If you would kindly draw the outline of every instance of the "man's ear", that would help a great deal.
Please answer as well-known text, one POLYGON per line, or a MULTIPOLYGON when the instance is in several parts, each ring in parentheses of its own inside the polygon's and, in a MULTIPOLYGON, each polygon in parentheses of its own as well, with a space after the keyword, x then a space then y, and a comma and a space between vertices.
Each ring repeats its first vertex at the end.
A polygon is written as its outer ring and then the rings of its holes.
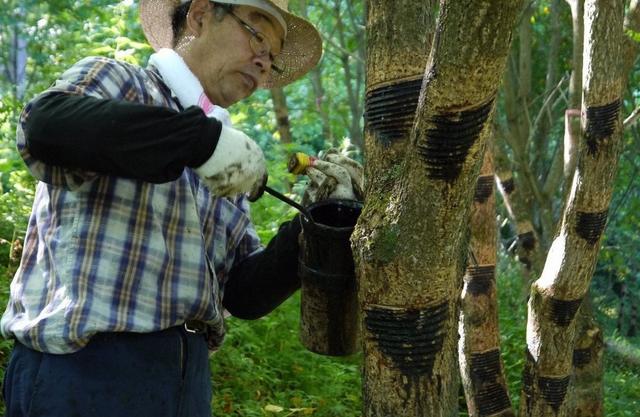
POLYGON ((193 0, 188 12, 186 20, 186 25, 187 31, 191 33, 196 36, 200 36, 202 32, 205 21, 212 6, 209 0, 193 0))

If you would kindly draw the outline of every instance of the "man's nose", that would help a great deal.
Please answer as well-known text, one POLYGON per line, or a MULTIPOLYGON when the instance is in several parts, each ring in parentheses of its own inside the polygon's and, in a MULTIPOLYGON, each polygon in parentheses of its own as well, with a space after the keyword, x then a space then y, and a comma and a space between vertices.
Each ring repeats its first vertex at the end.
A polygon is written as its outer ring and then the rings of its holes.
POLYGON ((253 64, 260 69, 260 73, 263 74, 267 74, 271 69, 272 62, 270 58, 268 53, 259 56, 255 55, 253 59, 253 64))

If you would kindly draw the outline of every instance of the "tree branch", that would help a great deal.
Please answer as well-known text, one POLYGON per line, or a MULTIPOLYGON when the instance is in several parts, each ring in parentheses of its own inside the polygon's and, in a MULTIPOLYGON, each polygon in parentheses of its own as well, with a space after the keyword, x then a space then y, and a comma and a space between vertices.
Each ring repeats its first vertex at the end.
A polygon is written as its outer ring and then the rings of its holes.
MULTIPOLYGON (((629 74, 633 67, 640 49, 640 44, 627 34, 624 38, 623 57, 623 74, 629 74)), ((631 31, 636 32, 640 32, 640 0, 631 0, 631 3, 628 9, 625 17, 624 26, 625 32, 631 31)))
MULTIPOLYGON (((558 91, 567 80, 569 76, 565 75, 560 80, 554 88, 549 92, 538 113, 533 123, 532 130, 532 137, 535 137, 540 126, 541 121, 544 114, 550 112, 553 107, 550 104, 558 91)), ((554 101, 554 105, 556 104, 554 101)))
POLYGON ((623 129, 625 130, 633 126, 637 121, 640 117, 640 107, 638 107, 624 120, 623 125, 623 129))

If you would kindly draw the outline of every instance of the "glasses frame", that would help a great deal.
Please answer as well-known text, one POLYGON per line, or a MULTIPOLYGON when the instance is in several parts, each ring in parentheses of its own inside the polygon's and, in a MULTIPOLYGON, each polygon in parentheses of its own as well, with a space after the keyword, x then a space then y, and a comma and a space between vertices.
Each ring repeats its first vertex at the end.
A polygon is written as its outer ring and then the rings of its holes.
POLYGON ((279 74, 283 73, 282 69, 274 64, 275 59, 271 53, 272 49, 272 45, 266 36, 251 26, 230 10, 226 12, 231 16, 251 35, 250 42, 249 41, 252 51, 258 56, 262 56, 268 53, 271 64, 271 70, 279 74))

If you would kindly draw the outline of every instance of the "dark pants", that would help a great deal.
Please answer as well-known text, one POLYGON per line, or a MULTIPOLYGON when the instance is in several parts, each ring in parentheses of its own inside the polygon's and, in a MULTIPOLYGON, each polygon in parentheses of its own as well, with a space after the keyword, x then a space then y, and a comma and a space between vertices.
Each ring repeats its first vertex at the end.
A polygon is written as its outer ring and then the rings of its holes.
POLYGON ((74 354, 56 355, 38 352, 16 343, 7 368, 3 390, 8 417, 211 417, 211 386, 207 346, 204 335, 186 332, 183 327, 175 327, 160 332, 144 334, 128 333, 106 333, 95 336, 86 347, 74 354))

